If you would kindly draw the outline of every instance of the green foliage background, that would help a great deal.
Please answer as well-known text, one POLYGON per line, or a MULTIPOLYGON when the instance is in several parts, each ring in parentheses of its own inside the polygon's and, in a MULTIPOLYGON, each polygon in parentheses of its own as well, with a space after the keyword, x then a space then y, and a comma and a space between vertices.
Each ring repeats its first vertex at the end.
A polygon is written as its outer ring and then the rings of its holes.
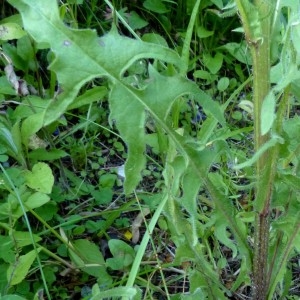
POLYGON ((300 288, 295 273, 300 246, 299 227, 299 144, 297 107, 299 103, 299 3, 279 1, 269 5, 270 36, 265 37, 260 7, 249 1, 147 1, 113 4, 106 0, 101 5, 96 1, 67 1, 59 4, 55 1, 8 0, 20 14, 13 13, 1 22, 2 62, 4 69, 0 83, 1 102, 5 110, 0 122, 1 158, 2 163, 0 216, 1 226, 1 265, 4 271, 0 278, 0 295, 40 299, 43 290, 49 298, 69 299, 69 291, 63 284, 56 286, 63 268, 74 276, 70 281, 83 299, 98 299, 121 296, 125 299, 140 299, 142 294, 152 300, 157 293, 169 299, 239 299, 240 295, 250 295, 253 272, 258 265, 253 254, 256 248, 253 231, 258 230, 258 217, 267 218, 269 234, 265 260, 267 265, 266 298, 295 299, 300 288), (259 109, 254 101, 259 74, 250 73, 256 62, 255 50, 268 41, 270 37, 270 59, 272 68, 267 70, 270 88, 259 109), (111 227, 128 231, 132 223, 131 234, 143 225, 143 236, 138 246, 111 235, 111 227), (156 238, 165 230, 174 248, 171 264, 159 258, 158 251, 169 249, 164 241, 156 238), (190 288, 173 289, 164 269, 178 271, 177 283, 188 280, 190 288), (272 191, 267 213, 263 214, 264 201, 256 196, 263 186, 272 191), (147 245, 151 246, 159 270, 147 263, 147 245), (145 207, 152 212, 146 223, 134 219, 137 212, 146 220, 145 207), (161 273, 158 286, 146 282, 157 272, 161 273), (36 285, 26 284, 26 278, 38 278, 38 269, 42 277, 36 285), (113 172, 107 171, 114 167, 119 175, 124 162, 124 182, 113 172), (264 168, 260 169, 260 161, 268 154, 271 160, 264 160, 264 168), (147 180, 154 181, 152 188, 144 185, 147 180), (101 9, 103 19, 95 17, 101 9), (262 137, 266 140, 260 144, 255 142, 262 137), (236 13, 238 9, 243 28, 236 13))

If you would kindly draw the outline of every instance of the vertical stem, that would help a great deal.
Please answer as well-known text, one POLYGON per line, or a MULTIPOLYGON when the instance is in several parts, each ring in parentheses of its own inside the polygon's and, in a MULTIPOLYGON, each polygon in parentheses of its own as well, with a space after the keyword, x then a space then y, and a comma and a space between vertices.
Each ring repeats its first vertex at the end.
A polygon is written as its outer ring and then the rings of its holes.
MULTIPOLYGON (((262 147, 270 138, 269 134, 261 135, 261 118, 263 101, 270 91, 270 42, 273 7, 272 0, 236 0, 237 5, 243 25, 246 39, 251 52, 253 64, 253 94, 254 116, 254 146, 256 151, 262 147)), ((275 171, 277 152, 276 146, 261 155, 256 164, 256 186, 254 208, 256 213, 255 228, 255 235, 253 267, 253 289, 252 294, 254 300, 262 300, 266 299, 268 292, 268 269, 269 215, 275 171)))
MULTIPOLYGON (((273 177, 272 166, 270 163, 270 153, 266 152, 257 160, 256 171, 256 176, 257 182, 256 191, 255 208, 256 210, 255 243, 253 269, 253 299, 266 299, 268 288, 268 252, 269 230, 269 211, 272 193, 273 177)), ((261 135, 261 114, 262 104, 264 99, 270 91, 270 24, 271 20, 270 15, 270 5, 265 0, 255 0, 254 4, 259 13, 262 38, 258 43, 251 45, 251 50, 253 61, 253 82, 254 122, 254 143, 256 152, 269 138, 269 134, 261 135)))

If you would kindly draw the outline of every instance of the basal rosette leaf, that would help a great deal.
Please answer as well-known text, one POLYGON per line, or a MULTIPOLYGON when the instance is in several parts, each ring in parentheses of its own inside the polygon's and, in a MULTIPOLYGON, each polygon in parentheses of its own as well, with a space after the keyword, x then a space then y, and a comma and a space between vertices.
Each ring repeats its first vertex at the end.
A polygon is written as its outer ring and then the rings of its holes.
MULTIPOLYGON (((198 89, 194 83, 179 75, 170 77, 164 76, 158 73, 151 65, 149 68, 149 83, 145 89, 139 90, 124 84, 117 84, 112 87, 110 95, 110 108, 111 112, 110 116, 111 120, 116 122, 117 127, 128 147, 128 158, 125 165, 125 173, 126 177, 125 186, 125 192, 131 192, 137 185, 141 178, 140 173, 145 164, 145 133, 144 129, 145 125, 146 113, 150 114, 153 118, 174 141, 175 139, 177 145, 188 162, 189 158, 185 154, 184 143, 183 139, 173 129, 166 121, 173 104, 176 99, 184 95, 189 95, 195 98, 203 104, 203 108, 210 112, 214 111, 214 114, 219 121, 223 123, 223 118, 220 107, 215 104, 208 95, 198 89)), ((206 164, 201 164, 201 169, 205 166, 210 167, 206 164)), ((198 160, 200 157, 194 158, 198 160)))
POLYGON ((88 81, 97 77, 107 77, 111 83, 110 103, 111 107, 111 119, 116 120, 116 125, 128 147, 128 158, 125 168, 126 177, 125 191, 130 193, 140 180, 140 173, 144 165, 145 136, 144 129, 145 115, 146 111, 156 120, 171 137, 176 139, 176 133, 167 125, 165 121, 175 99, 183 95, 189 94, 202 105, 205 111, 209 111, 220 123, 225 123, 221 108, 207 95, 198 88, 196 84, 181 76, 166 77, 159 74, 152 68, 149 69, 149 85, 143 90, 138 90, 127 84, 123 78, 124 73, 132 63, 140 59, 147 58, 158 59, 175 65, 178 69, 182 69, 182 63, 178 54, 174 51, 165 47, 120 36, 114 29, 104 36, 99 38, 94 30, 78 30, 67 27, 60 19, 56 0, 50 0, 46 3, 42 0, 33 1, 27 0, 9 0, 21 13, 25 29, 38 43, 48 44, 55 55, 55 59, 49 68, 56 73, 62 92, 58 97, 50 102, 45 111, 38 118, 42 120, 42 125, 47 125, 58 119, 72 104, 80 88, 88 81))
POLYGON ((44 125, 47 125, 56 120, 67 108, 73 101, 82 85, 93 78, 105 76, 109 78, 113 84, 124 85, 120 80, 125 70, 135 61, 144 58, 149 58, 160 59, 173 64, 180 68, 181 61, 179 55, 174 51, 165 47, 153 44, 143 42, 120 36, 116 30, 112 30, 104 36, 99 38, 95 30, 79 30, 70 28, 63 23, 59 16, 57 1, 53 0, 46 1, 40 0, 33 1, 29 0, 8 0, 13 5, 20 11, 25 29, 37 42, 49 45, 55 56, 54 62, 50 65, 50 69, 56 73, 58 80, 63 92, 54 100, 50 104, 44 117, 44 125))
POLYGON ((299 188, 295 190, 297 190, 296 194, 290 194, 290 189, 288 186, 288 195, 290 202, 288 206, 284 203, 287 208, 285 213, 280 217, 272 223, 272 232, 276 238, 275 242, 271 245, 270 256, 274 262, 272 266, 272 270, 270 280, 270 289, 273 293, 280 282, 284 282, 285 277, 287 272, 287 263, 292 257, 296 257, 300 250, 300 209, 299 211, 300 206, 299 197, 297 196, 299 188))
POLYGON ((149 71, 150 81, 146 89, 140 92, 140 96, 143 100, 146 109, 157 119, 165 121, 168 114, 175 99, 181 97, 179 96, 187 95, 199 103, 207 113, 212 114, 215 119, 224 126, 225 121, 222 109, 218 103, 213 101, 210 96, 198 88, 196 84, 182 76, 176 75, 169 77, 164 76, 158 73, 154 68, 150 66, 149 71))
POLYGON ((140 172, 144 168, 145 162, 145 134, 144 130, 145 116, 145 110, 141 103, 134 97, 134 94, 130 93, 130 89, 127 89, 122 86, 114 86, 111 91, 110 96, 110 106, 111 112, 110 116, 111 120, 116 122, 116 125, 123 139, 127 143, 128 156, 125 165, 125 179, 124 188, 127 193, 131 192, 138 184, 141 178, 140 172))

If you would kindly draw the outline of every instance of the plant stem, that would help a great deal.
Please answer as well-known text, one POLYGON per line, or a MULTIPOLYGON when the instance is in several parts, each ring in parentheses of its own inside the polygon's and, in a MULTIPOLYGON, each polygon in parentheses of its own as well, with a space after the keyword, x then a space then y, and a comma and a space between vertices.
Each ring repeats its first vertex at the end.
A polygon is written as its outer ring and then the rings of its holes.
MULTIPOLYGON (((254 116, 254 143, 255 151, 258 151, 270 138, 269 134, 261 134, 261 128, 262 106, 264 100, 270 91, 270 42, 272 18, 272 6, 271 1, 259 0, 250 1, 246 0, 236 0, 237 6, 239 10, 244 29, 246 39, 251 52, 253 64, 253 94, 254 116)), ((278 154, 277 147, 273 146, 269 151, 265 151, 259 158, 256 164, 256 195, 254 205, 254 209, 256 213, 255 228, 254 258, 253 261, 253 287, 252 294, 254 300, 266 299, 268 292, 268 268, 269 226, 270 206, 272 195, 274 178, 275 174, 276 158, 278 154)))
MULTIPOLYGON (((266 299, 268 292, 268 265, 269 231, 269 226, 270 206, 272 195, 276 161, 277 153, 275 145, 270 151, 266 151, 258 160, 256 166, 256 176, 257 180, 255 206, 256 213, 255 232, 255 242, 253 268, 253 299, 266 299)), ((265 98, 268 94, 270 90, 270 43, 271 5, 267 1, 255 0, 254 4, 258 12, 262 38, 259 42, 251 45, 251 51, 253 62, 253 85, 254 95, 253 99, 254 105, 254 143, 256 152, 269 138, 269 134, 261 135, 262 104, 265 98)))

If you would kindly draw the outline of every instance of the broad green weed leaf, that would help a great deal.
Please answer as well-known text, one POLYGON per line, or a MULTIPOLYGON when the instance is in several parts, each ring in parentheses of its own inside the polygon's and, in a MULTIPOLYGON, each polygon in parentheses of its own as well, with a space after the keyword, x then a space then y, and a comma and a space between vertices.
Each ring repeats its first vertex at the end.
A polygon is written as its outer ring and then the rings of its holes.
POLYGON ((0 92, 1 98, 3 94, 7 95, 11 95, 15 96, 16 94, 15 90, 13 89, 11 85, 8 81, 6 76, 1 76, 0 79, 0 92))
POLYGON ((297 144, 299 144, 300 140, 299 132, 300 130, 300 117, 296 116, 294 118, 290 119, 284 121, 283 125, 283 129, 286 133, 288 136, 289 140, 292 145, 297 144))
POLYGON ((128 23, 132 30, 135 30, 143 28, 149 24, 149 23, 139 16, 135 11, 131 11, 128 18, 128 23))
MULTIPOLYGON (((48 43, 55 55, 55 59, 49 68, 57 73, 57 77, 63 91, 58 97, 50 103, 44 116, 36 117, 38 124, 43 117, 43 125, 47 125, 56 120, 73 102, 81 86, 86 82, 96 77, 104 76, 109 78, 112 84, 110 96, 111 120, 114 120, 123 138, 128 146, 128 159, 125 166, 126 179, 124 188, 126 193, 132 192, 141 178, 140 173, 144 166, 145 135, 144 131, 145 111, 149 112, 157 121, 163 123, 163 129, 171 134, 172 128, 166 128, 165 120, 175 99, 185 94, 190 94, 219 121, 224 123, 224 118, 221 109, 204 93, 198 89, 197 85, 180 76, 166 77, 149 70, 150 81, 144 90, 138 90, 127 84, 122 77, 125 71, 136 61, 143 58, 150 58, 159 59, 175 65, 181 70, 182 63, 178 54, 168 48, 157 45, 122 37, 114 30, 99 39, 93 30, 77 30, 69 28, 63 24, 59 17, 56 1, 48 1, 46 6, 45 1, 10 0, 21 12, 25 28, 38 42, 48 43)), ((26 135, 30 134, 29 125, 24 126, 26 135)))
MULTIPOLYGON (((294 249, 299 253, 300 247, 300 221, 299 223, 300 212, 299 207, 300 209, 299 199, 294 196, 289 204, 287 211, 284 215, 277 220, 272 223, 272 228, 274 228, 277 232, 284 233, 284 236, 276 246, 274 251, 273 251, 272 255, 276 255, 276 257, 271 275, 270 285, 270 289, 273 293, 278 283, 283 281, 286 274, 286 266, 289 260, 294 249)), ((290 193, 289 193, 288 197, 291 198, 290 193)))
POLYGON ((131 98, 133 96, 128 93, 128 89, 125 89, 120 86, 119 87, 115 86, 112 90, 110 95, 111 103, 110 102, 111 111, 110 118, 117 121, 117 126, 128 148, 128 156, 125 165, 125 176, 126 180, 124 186, 126 192, 131 192, 137 185, 141 179, 140 173, 144 167, 146 162, 144 154, 146 145, 145 144, 145 133, 144 129, 145 119, 145 111, 142 105, 138 102, 131 98))
POLYGON ((34 114, 43 112, 45 109, 49 104, 49 100, 47 99, 43 99, 39 97, 30 95, 32 96, 28 96, 23 100, 21 105, 20 105, 14 110, 13 114, 13 118, 18 120, 19 119, 23 119, 28 117, 34 114))
POLYGON ((68 152, 67 154, 65 151, 58 149, 52 149, 48 150, 41 148, 34 150, 29 153, 28 156, 29 157, 31 161, 51 161, 64 157, 68 156, 68 152))
POLYGON ((26 73, 30 70, 37 72, 39 67, 36 63, 36 54, 37 50, 35 45, 32 42, 32 40, 28 34, 27 35, 17 40, 17 44, 16 51, 17 49, 17 54, 23 61, 23 69, 26 73))
POLYGON ((204 64, 212 74, 215 74, 221 69, 223 61, 223 55, 219 52, 218 51, 214 57, 213 57, 209 54, 204 54, 203 56, 203 60, 204 64))
POLYGON ((197 34, 198 37, 201 38, 206 38, 213 35, 214 33, 214 31, 210 31, 206 29, 206 28, 202 26, 198 26, 196 30, 197 34))
MULTIPOLYGON (((224 300, 229 299, 224 296, 224 290, 226 290, 226 288, 221 284, 219 279, 217 273, 214 273, 214 276, 208 276, 208 273, 194 269, 189 272, 190 290, 193 294, 198 289, 200 288, 205 296, 203 299, 205 299, 214 300, 212 299, 224 300)), ((192 298, 194 299, 196 300, 196 298, 192 298)))
POLYGON ((198 236, 196 228, 197 216, 197 203, 195 200, 199 192, 200 186, 201 186, 203 182, 202 181, 192 169, 184 175, 182 182, 183 196, 180 200, 182 205, 187 211, 190 215, 190 219, 189 220, 191 224, 191 228, 192 230, 191 234, 193 241, 193 245, 195 245, 198 241, 198 236))
POLYGON ((218 82, 217 86, 218 90, 222 92, 226 90, 228 87, 230 83, 230 81, 228 77, 222 77, 218 82))
POLYGON ((247 42, 242 41, 241 43, 233 43, 235 42, 227 43, 217 49, 223 50, 222 49, 226 50, 236 59, 242 63, 243 63, 247 65, 251 65, 252 63, 251 55, 250 55, 248 47, 246 43, 247 42))
POLYGON ((248 262, 244 259, 242 259, 241 265, 240 267, 239 274, 236 279, 231 288, 231 291, 236 291, 242 284, 244 285, 251 286, 251 280, 249 274, 249 262, 248 262))
POLYGON ((196 70, 193 74, 194 78, 198 78, 206 80, 209 82, 211 82, 217 78, 217 75, 213 75, 209 72, 204 70, 196 70))
POLYGON ((0 25, 0 40, 6 41, 7 40, 19 39, 20 38, 25 35, 26 35, 26 33, 18 24, 14 23, 5 23, 0 25))
POLYGON ((300 178, 294 175, 290 174, 283 174, 279 177, 288 185, 290 189, 292 189, 296 192, 300 191, 299 190, 300 178))
POLYGON ((29 209, 34 209, 39 207, 47 203, 50 199, 48 195, 39 192, 31 193, 25 185, 19 187, 18 192, 20 197, 18 197, 12 193, 8 195, 6 202, 0 205, 0 219, 5 219, 9 217, 15 219, 20 218, 24 213, 24 212, 19 202, 21 197, 26 212, 29 209))
POLYGON ((2 153, 6 152, 2 147, 3 152, 1 153, 0 154, 0 161, 1 163, 6 162, 7 162, 9 158, 6 154, 2 154, 2 153))
MULTIPOLYGON (((37 192, 34 193, 27 196, 24 202, 25 207, 25 211, 27 211, 29 209, 34 209, 42 206, 50 200, 49 196, 43 193, 37 192)), ((24 212, 23 211, 20 205, 18 205, 16 209, 13 210, 13 214, 15 218, 18 218, 22 216, 24 212)))
POLYGON ((166 185, 175 197, 177 196, 179 190, 181 178, 185 172, 186 166, 187 168, 186 162, 183 156, 176 156, 176 149, 174 143, 171 141, 169 141, 169 149, 167 155, 167 163, 165 169, 163 173, 166 184, 166 185))
POLYGON ((24 145, 28 148, 30 142, 30 138, 38 131, 42 128, 43 124, 43 121, 44 113, 36 113, 38 114, 34 114, 25 119, 23 123, 22 124, 21 130, 22 136, 22 141, 24 145))
POLYGON ((21 169, 17 167, 11 167, 6 170, 8 176, 7 177, 3 173, 1 174, 0 172, 0 179, 4 181, 4 185, 2 185, 2 188, 5 188, 10 187, 10 183, 8 179, 6 178, 8 177, 13 182, 14 186, 18 187, 18 188, 23 185, 25 181, 23 173, 24 171, 21 169))
POLYGON ((6 125, 0 121, 0 140, 1 144, 5 147, 6 151, 5 152, 10 156, 17 160, 21 165, 26 166, 26 161, 24 157, 21 145, 21 135, 19 126, 19 122, 15 123, 12 128, 10 128, 6 125))
POLYGON ((26 166, 25 158, 23 153, 22 144, 22 136, 19 122, 16 122, 13 126, 11 130, 11 133, 13 141, 18 150, 17 153, 17 160, 24 166, 26 166))
POLYGON ((11 132, 9 130, 4 124, 0 123, 0 141, 8 147, 9 151, 10 154, 14 156, 12 157, 17 157, 18 155, 19 150, 13 139, 11 132))
POLYGON ((157 13, 161 14, 166 13, 169 11, 165 5, 162 0, 145 0, 143 4, 143 5, 146 9, 154 12, 157 13))
MULTIPOLYGON (((7 236, 0 235, 0 258, 5 262, 9 263, 13 263, 15 259, 15 255, 13 239, 12 241, 11 237, 7 236)), ((5 224, 1 224, 2 227, 5 224)))
POLYGON ((32 171, 27 171, 25 175, 26 181, 26 185, 31 188, 39 192, 48 194, 51 193, 54 182, 54 177, 52 173, 51 168, 45 163, 39 162, 33 166, 32 171))
POLYGON ((147 33, 142 36, 142 40, 145 42, 156 44, 166 47, 168 47, 168 44, 166 40, 161 35, 154 33, 147 33))
POLYGON ((175 256, 174 263, 179 264, 181 264, 187 261, 190 261, 195 262, 196 260, 195 254, 192 248, 187 245, 183 243, 181 243, 176 247, 176 251, 175 256))
POLYGON ((234 241, 229 238, 229 233, 227 230, 226 225, 222 219, 218 218, 217 219, 215 225, 215 234, 219 241, 225 245, 233 251, 232 256, 233 258, 236 257, 237 253, 238 250, 234 241))
MULTIPOLYGON (((199 191, 200 187, 203 183, 201 179, 201 178, 198 177, 196 173, 191 170, 190 171, 186 173, 183 177, 182 182, 183 196, 181 199, 182 204, 185 209, 192 215, 190 216, 196 216, 197 208, 197 204, 195 200, 194 200, 196 197, 199 191)), ((175 170, 176 174, 179 171, 175 170)))
MULTIPOLYGON (((37 251, 36 250, 32 250, 24 255, 19 256, 14 264, 10 265, 10 266, 7 271, 7 279, 10 285, 11 286, 15 285, 23 281, 28 273, 31 266, 35 259, 37 255, 37 251)), ((40 251, 40 250, 41 249, 37 250, 40 251)))
POLYGON ((42 239, 38 235, 32 234, 26 231, 14 231, 12 235, 12 239, 16 244, 17 247, 23 247, 32 244, 32 236, 35 242, 38 242, 42 239))
POLYGON ((112 89, 110 96, 111 120, 116 120, 116 124, 123 138, 128 146, 128 158, 125 165, 125 169, 126 179, 124 187, 126 192, 132 191, 140 180, 140 173, 145 164, 145 158, 144 154, 146 141, 144 128, 146 115, 146 111, 150 112, 153 117, 161 126, 165 131, 172 135, 176 134, 171 127, 167 125, 166 119, 176 98, 189 93, 198 101, 202 104, 204 109, 210 112, 213 111, 218 120, 223 123, 223 116, 220 108, 203 92, 197 88, 195 84, 180 76, 166 77, 155 71, 153 67, 149 67, 150 83, 144 90, 137 90, 128 86, 115 85, 112 89))
POLYGON ((278 64, 271 68, 271 82, 276 84, 273 89, 275 93, 276 92, 281 93, 279 92, 283 90, 291 83, 297 81, 300 77, 300 73, 296 64, 292 64, 292 63, 289 65, 287 70, 284 70, 283 64, 284 63, 280 62, 278 64))
POLYGON ((110 277, 106 271, 105 262, 103 256, 98 247, 93 243, 87 240, 83 239, 79 239, 72 243, 73 247, 69 249, 70 256, 78 268, 87 273, 99 279, 103 283, 107 283, 111 281, 110 277), (74 247, 74 250, 71 249, 74 247))
POLYGON ((78 30, 67 27, 60 19, 56 0, 50 0, 46 3, 42 0, 37 0, 33 2, 29 0, 10 0, 9 2, 15 6, 20 11, 25 28, 33 37, 38 43, 48 43, 55 55, 55 59, 49 68, 56 73, 63 92, 50 104, 46 113, 44 121, 45 126, 56 120, 72 103, 82 85, 88 81, 96 77, 106 76, 112 80, 113 84, 123 85, 121 78, 126 69, 135 61, 144 58, 152 58, 164 60, 180 67, 180 60, 177 53, 167 48, 144 42, 122 37, 114 30, 99 39, 94 30, 78 30))
MULTIPOLYGON (((53 219, 53 217, 57 214, 58 208, 55 202, 54 201, 50 201, 45 204, 35 209, 35 213, 41 218, 45 221, 47 222, 53 219)), ((54 195, 53 197, 57 202, 57 199, 54 195)))
POLYGON ((21 131, 20 135, 21 135, 20 139, 23 144, 28 148, 29 141, 32 136, 38 131, 42 128, 45 109, 49 103, 50 100, 45 99, 35 96, 27 96, 22 103, 22 104, 17 107, 13 114, 13 118, 20 120, 25 119, 21 125, 21 131))
POLYGON ((147 134, 145 137, 146 144, 151 147, 152 152, 158 155, 159 154, 164 152, 162 150, 160 153, 160 147, 158 134, 156 133, 150 133, 152 134, 147 134))
POLYGON ((274 92, 270 92, 263 101, 261 111, 261 134, 264 135, 269 132, 271 128, 276 117, 275 112, 276 101, 275 96, 273 93, 274 92))
MULTIPOLYGON (((5 263, 3 263, 3 260, 0 265, 1 270, 0 277, 0 288, 2 292, 6 287, 7 289, 8 283, 7 278, 6 273, 7 275, 7 270, 9 266, 9 264, 5 263)), ((7 295, 9 296, 5 299, 7 300, 11 300, 8 297, 11 295, 7 295)))
POLYGON ((135 252, 132 247, 131 247, 126 243, 124 241, 115 239, 111 239, 108 243, 109 249, 113 256, 113 258, 108 258, 106 262, 109 267, 114 270, 122 270, 125 268, 130 266, 133 262, 135 256, 135 252))

